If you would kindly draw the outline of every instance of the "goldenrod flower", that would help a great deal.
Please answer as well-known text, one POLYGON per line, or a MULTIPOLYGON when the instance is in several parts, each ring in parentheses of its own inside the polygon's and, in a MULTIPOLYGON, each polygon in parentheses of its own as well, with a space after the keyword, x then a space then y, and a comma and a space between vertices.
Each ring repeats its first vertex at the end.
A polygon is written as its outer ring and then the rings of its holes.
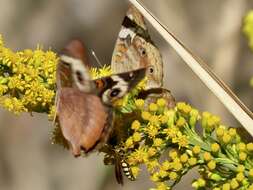
POLYGON ((208 162, 209 161, 213 158, 212 157, 210 153, 208 152, 204 152, 203 156, 204 160, 208 162))
POLYGON ((178 104, 177 102, 177 107, 179 111, 185 114, 189 114, 191 110, 192 109, 190 105, 187 105, 187 104, 183 102, 179 102, 178 104))
POLYGON ((194 154, 198 155, 200 153, 201 149, 201 147, 197 145, 195 145, 192 150, 194 154))
POLYGON ((253 190, 253 184, 249 186, 248 190, 253 190))
POLYGON ((188 159, 188 162, 190 166, 192 166, 196 165, 197 161, 198 160, 194 157, 192 157, 188 159))
MULTIPOLYGON (((123 151, 122 155, 130 166, 133 174, 136 178, 140 171, 139 167, 142 163, 147 167, 152 179, 160 190, 166 189, 170 189, 173 182, 177 183, 179 179, 193 167, 199 165, 201 178, 193 182, 193 186, 198 189, 208 188, 217 190, 220 189, 235 189, 242 186, 242 189, 249 189, 253 188, 250 184, 253 179, 252 161, 253 143, 245 144, 243 140, 237 133, 235 128, 230 128, 220 124, 220 118, 208 112, 200 112, 186 103, 182 102, 177 103, 176 107, 172 109, 168 109, 166 99, 160 98, 153 103, 149 103, 142 99, 138 99, 139 92, 145 88, 147 79, 145 78, 128 94, 114 104, 112 109, 116 123, 113 129, 112 141, 106 142, 116 151, 123 151), (169 159, 161 162, 161 157, 171 147, 175 148, 169 151, 169 159), (199 135, 195 130, 195 126, 200 126, 204 129, 203 134, 199 135), (225 172, 237 177, 231 179, 231 177, 226 178, 225 172), (110 144, 112 142, 117 144, 110 144)), ((48 114, 50 121, 55 117, 56 68, 59 58, 53 51, 44 51, 39 47, 35 50, 28 49, 20 52, 15 52, 5 47, 1 35, 0 38, 0 105, 10 111, 16 114, 24 112, 39 112, 48 114)), ((90 71, 93 79, 111 75, 112 73, 110 66, 104 66, 101 68, 92 68, 90 71)), ((53 138, 56 143, 64 144, 61 132, 58 130, 57 134, 59 138, 53 138)), ((104 152, 110 159, 116 155, 111 155, 113 151, 104 152)))
POLYGON ((178 157, 178 154, 176 150, 173 150, 169 151, 169 157, 173 159, 173 160, 178 157))
POLYGON ((185 153, 180 156, 180 160, 183 164, 184 163, 188 161, 188 155, 185 153))
POLYGON ((194 109, 192 109, 190 113, 190 118, 189 123, 191 127, 195 128, 195 126, 197 122, 200 118, 198 110, 194 109))
POLYGON ((0 94, 2 95, 1 100, 1 105, 7 109, 17 114, 24 112, 44 112, 49 113, 54 103, 56 76, 55 78, 56 66, 58 58, 54 52, 50 51, 42 51, 39 47, 34 51, 30 50, 26 50, 18 52, 14 52, 9 49, 4 47, 4 44, 1 37, 0 42, 0 68, 2 75, 0 78, 0 94))
POLYGON ((246 144, 242 142, 240 142, 240 144, 239 142, 237 146, 240 151, 245 151, 246 149, 246 144))
POLYGON ((253 151, 253 143, 248 143, 247 146, 246 146, 248 151, 253 151))
POLYGON ((150 116, 149 120, 151 124, 159 126, 160 125, 159 118, 157 115, 151 115, 151 118, 150 116))
POLYGON ((252 179, 253 175, 253 169, 250 169, 249 171, 249 175, 252 179))
POLYGON ((230 190, 230 184, 228 183, 226 183, 222 185, 222 190, 230 190))
POLYGON ((189 138, 185 135, 180 135, 177 139, 176 141, 181 149, 181 147, 187 147, 189 142, 188 139, 189 138))
POLYGON ((158 108, 157 104, 153 103, 152 102, 149 106, 149 110, 152 112, 156 112, 158 109, 158 108))
POLYGON ((126 140, 125 144, 125 148, 129 149, 127 148, 133 148, 134 144, 133 142, 133 138, 131 137, 130 137, 126 140))
POLYGON ((169 173, 169 178, 172 180, 176 180, 178 176, 178 174, 177 173, 172 171, 172 172, 169 173))
POLYGON ((211 117, 211 113, 205 111, 205 112, 202 113, 202 117, 204 118, 208 118, 211 117))
POLYGON ((133 176, 135 177, 133 178, 137 178, 137 176, 138 176, 140 172, 140 168, 136 166, 132 166, 134 167, 131 167, 131 171, 133 176))
POLYGON ((139 129, 140 129, 141 124, 140 123, 138 120, 134 120, 131 126, 132 129, 136 131, 139 129))
POLYGON ((154 148, 152 147, 148 149, 148 156, 150 157, 154 156, 157 152, 158 151, 154 148))
MULTIPOLYGON (((136 152, 131 153, 130 157, 134 160, 132 161, 135 161, 135 164, 146 162, 148 159, 148 155, 144 148, 140 147, 140 148, 135 151, 136 152)), ((133 163, 132 165, 134 165, 133 163)))
POLYGON ((172 127, 164 129, 164 133, 166 134, 171 138, 175 138, 178 133, 179 129, 177 127, 173 126, 172 127))
POLYGON ((236 176, 236 180, 240 182, 242 182, 243 181, 245 177, 243 173, 241 172, 239 172, 236 176))
POLYGON ((148 125, 150 126, 146 128, 145 131, 148 135, 148 136, 152 138, 156 136, 158 134, 158 130, 159 130, 157 126, 153 125, 148 125))
POLYGON ((222 141, 226 144, 230 142, 232 137, 227 133, 224 133, 223 138, 222 136, 222 141))
POLYGON ((215 143, 211 144, 211 151, 215 153, 219 151, 220 149, 220 145, 218 143, 215 143))
POLYGON ((152 181, 157 182, 160 180, 159 177, 159 173, 157 172, 153 174, 150 178, 152 181))
POLYGON ((90 69, 90 73, 92 78, 95 79, 103 77, 112 75, 112 71, 110 66, 108 65, 104 65, 103 67, 99 68, 92 68, 90 69))
POLYGON ((171 167, 171 163, 167 160, 163 162, 161 168, 164 170, 169 170, 171 167))
POLYGON ((195 109, 192 109, 190 113, 190 116, 198 117, 199 115, 199 111, 195 109))
POLYGON ((155 138, 153 142, 153 144, 155 147, 159 147, 163 144, 163 140, 160 138, 155 138))
POLYGON ((214 170, 216 167, 216 162, 213 160, 212 160, 208 162, 207 165, 210 170, 214 170))
POLYGON ((236 179, 232 179, 230 183, 231 189, 237 189, 239 186, 239 184, 236 179))
POLYGON ((157 101, 157 105, 160 107, 164 107, 166 104, 166 103, 165 99, 161 98, 160 97, 157 101))
POLYGON ((206 183, 206 182, 203 178, 199 178, 199 179, 195 181, 192 185, 194 188, 198 189, 204 187, 205 187, 206 183))
POLYGON ((237 172, 244 172, 245 168, 243 165, 238 165, 237 168, 237 172))
POLYGON ((239 154, 239 158, 241 161, 245 161, 247 157, 247 154, 244 152, 240 152, 239 154))
POLYGON ((166 116, 168 116, 169 120, 168 118, 167 124, 169 127, 173 125, 174 125, 175 117, 175 111, 173 110, 167 110, 169 111, 165 111, 164 114, 166 116))
POLYGON ((135 104, 138 109, 142 109, 144 105, 144 103, 145 103, 143 99, 137 99, 136 101, 135 99, 135 104))
POLYGON ((158 172, 160 177, 163 178, 167 177, 169 174, 168 172, 161 169, 159 172, 158 172))
POLYGON ((180 171, 183 167, 183 166, 180 162, 176 162, 174 161, 172 165, 172 166, 176 171, 180 171))
POLYGON ((252 30, 253 26, 253 12, 252 10, 245 16, 244 20, 243 31, 244 33, 247 37, 249 41, 248 43, 251 49, 253 49, 253 28, 252 30))
POLYGON ((147 162, 146 165, 149 172, 152 173, 158 168, 159 164, 157 160, 154 160, 147 162))
POLYGON ((182 117, 180 117, 177 121, 176 126, 181 127, 183 127, 186 122, 184 118, 182 117))
POLYGON ((133 140, 134 142, 138 142, 141 141, 141 137, 142 138, 140 133, 136 132, 133 134, 133 140))
POLYGON ((221 126, 216 129, 216 134, 218 137, 222 137, 225 131, 223 127, 221 126))
POLYGON ((162 124, 166 124, 168 122, 169 118, 168 116, 164 115, 163 114, 160 118, 160 120, 162 124))
POLYGON ((228 130, 228 134, 232 137, 236 136, 237 133, 235 128, 231 128, 228 130))
POLYGON ((151 114, 149 112, 145 111, 143 111, 141 117, 142 115, 142 119, 147 120, 149 120, 151 116, 151 114))

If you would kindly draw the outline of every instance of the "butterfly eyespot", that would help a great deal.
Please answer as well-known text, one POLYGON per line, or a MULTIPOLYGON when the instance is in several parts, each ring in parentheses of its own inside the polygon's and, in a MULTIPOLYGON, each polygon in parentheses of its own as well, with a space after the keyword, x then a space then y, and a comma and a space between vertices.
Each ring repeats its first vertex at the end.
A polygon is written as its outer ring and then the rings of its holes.
POLYGON ((77 76, 78 81, 81 82, 83 81, 83 79, 82 75, 80 71, 76 71, 75 73, 77 76))
POLYGON ((143 47, 139 47, 138 50, 141 55, 141 56, 145 56, 146 55, 146 51, 143 47))
POLYGON ((110 94, 111 97, 116 97, 120 92, 120 90, 118 89, 113 89, 110 94))
POLYGON ((143 57, 144 56, 146 55, 146 52, 144 48, 141 53, 143 57))
POLYGON ((149 72, 152 73, 154 72, 154 69, 153 68, 149 68, 149 72))

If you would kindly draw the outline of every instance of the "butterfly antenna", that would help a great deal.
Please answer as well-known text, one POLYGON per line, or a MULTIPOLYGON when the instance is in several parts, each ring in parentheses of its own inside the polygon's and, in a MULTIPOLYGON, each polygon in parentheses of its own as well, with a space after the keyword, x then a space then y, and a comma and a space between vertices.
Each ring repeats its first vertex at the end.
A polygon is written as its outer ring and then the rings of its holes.
POLYGON ((91 52, 99 66, 102 67, 103 67, 103 66, 98 58, 93 50, 91 50, 91 52))

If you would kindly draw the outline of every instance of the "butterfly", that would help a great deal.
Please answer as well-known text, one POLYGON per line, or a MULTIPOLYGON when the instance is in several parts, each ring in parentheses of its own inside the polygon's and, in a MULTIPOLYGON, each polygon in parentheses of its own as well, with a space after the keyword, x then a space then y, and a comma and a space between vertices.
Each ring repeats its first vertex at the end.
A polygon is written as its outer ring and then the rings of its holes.
MULTIPOLYGON (((162 88, 163 82, 163 63, 161 55, 159 49, 155 45, 150 36, 142 14, 131 4, 123 20, 122 25, 117 38, 112 56, 111 65, 112 71, 115 73, 124 72, 128 72, 140 68, 145 67, 147 68, 145 74, 146 80, 146 84, 144 90, 140 92, 137 98, 141 98, 145 100, 146 109, 151 102, 155 102, 158 98, 162 98, 166 99, 168 109, 175 106, 175 99, 171 94, 169 90, 162 88)), ((107 157, 105 157, 104 162, 106 165, 111 164, 115 164, 115 173, 118 183, 123 184, 122 170, 128 179, 133 180, 135 179, 128 164, 125 160, 122 154, 118 152, 118 150, 112 147, 115 147, 115 143, 111 143, 112 146, 103 147, 101 151, 105 152, 107 157)), ((115 136, 119 139, 116 145, 120 143, 120 136, 125 136, 120 133, 123 133, 117 131, 115 136)), ((116 125, 113 129, 117 129, 120 131, 116 125)), ((108 143, 110 146, 110 141, 108 143)))
POLYGON ((63 136, 67 142, 74 156, 79 157, 82 151, 87 154, 93 150, 102 147, 107 141, 112 130, 113 113, 112 109, 112 105, 115 100, 121 98, 141 80, 142 80, 145 75, 146 68, 141 68, 132 71, 116 74, 106 77, 100 78, 95 80, 91 80, 89 73, 87 60, 85 58, 84 44, 78 40, 73 40, 68 43, 60 57, 60 61, 57 67, 57 97, 56 110, 57 118, 63 136))
POLYGON ((134 6, 130 5, 130 6, 122 23, 122 26, 118 35, 118 38, 116 42, 112 57, 111 66, 114 73, 130 71, 135 69, 143 67, 147 67, 146 75, 147 79, 147 83, 145 88, 148 89, 162 86, 163 78, 163 64, 162 60, 161 55, 158 49, 154 44, 149 34, 143 17, 141 14, 134 6))
POLYGON ((162 98, 166 99, 168 109, 175 106, 175 99, 171 94, 169 90, 162 88, 163 82, 163 63, 161 55, 159 50, 154 43, 151 38, 149 34, 142 14, 132 5, 130 5, 122 24, 115 46, 112 57, 111 66, 114 73, 130 71, 135 69, 143 67, 147 67, 145 75, 147 79, 146 85, 144 91, 138 97, 145 99, 146 106, 152 102, 155 102, 158 98, 162 98))
POLYGON ((136 8, 131 5, 124 19, 115 46, 112 57, 111 66, 113 73, 123 73, 121 74, 93 81, 91 81, 87 72, 87 68, 79 65, 89 65, 86 58, 84 46, 76 42, 70 43, 65 49, 65 53, 61 58, 61 62, 58 67, 58 75, 59 97, 58 112, 60 113, 58 117, 62 132, 64 137, 68 142, 75 156, 79 156, 82 148, 87 153, 95 149, 100 149, 100 152, 105 152, 108 157, 110 157, 111 162, 104 160, 105 164, 114 164, 116 177, 118 183, 123 184, 122 170, 129 180, 134 180, 130 167, 123 157, 114 146, 115 144, 111 143, 110 135, 113 129, 112 124, 113 114, 111 104, 114 100, 121 97, 139 81, 144 76, 148 79, 144 91, 140 93, 139 98, 144 98, 147 103, 157 100, 157 98, 162 97, 166 98, 168 103, 168 107, 174 107, 174 99, 168 90, 162 89, 163 77, 163 65, 160 52, 151 39, 144 21, 143 17, 136 8), (118 82, 118 84, 111 82, 117 78, 121 78, 132 73, 136 74, 132 81, 127 81, 128 87, 120 96, 111 97, 106 95, 106 89, 111 89, 114 87, 123 87, 122 83, 118 82), (92 113, 90 121, 103 122, 98 124, 94 128, 88 127, 89 133, 83 130, 81 126, 88 126, 83 120, 76 118, 87 112, 92 113), (96 102, 99 102, 100 109, 92 110, 88 110, 88 108, 93 108, 96 102), (72 118, 66 116, 69 112, 80 113, 72 118), (67 110, 65 104, 72 104, 72 111, 67 110), (74 108, 77 105, 85 104, 90 106, 82 106, 82 108, 74 108), (75 124, 75 128, 71 122, 71 121, 80 121, 75 124), (84 95, 89 102, 82 102, 85 100, 84 95), (96 119, 99 114, 101 119, 99 120, 96 119), (147 68, 144 73, 142 68, 147 68), (105 142, 109 145, 106 149, 105 142), (70 96, 71 92, 74 95, 70 96))

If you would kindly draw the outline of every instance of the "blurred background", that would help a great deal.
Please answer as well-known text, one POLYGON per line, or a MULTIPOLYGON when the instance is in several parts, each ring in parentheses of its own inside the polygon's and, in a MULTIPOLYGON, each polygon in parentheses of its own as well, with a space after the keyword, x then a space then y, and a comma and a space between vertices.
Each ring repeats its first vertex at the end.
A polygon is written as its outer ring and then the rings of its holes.
MULTIPOLYGON (((47 121, 47 116, 36 114, 32 117, 27 113, 17 117, 1 109, 0 120, 0 189, 7 190, 87 190, 117 190, 147 189, 152 186, 144 172, 136 182, 129 182, 126 178, 124 187, 117 185, 114 178, 113 167, 104 166, 100 155, 93 154, 86 158, 74 159, 70 153, 55 145, 51 145, 49 135, 53 125, 47 121)), ((50 48, 55 51, 59 52, 66 42, 73 37, 81 38, 85 43, 88 49, 94 50, 102 63, 110 64, 111 56, 121 23, 128 6, 128 0, 71 0, 52 1, 48 0, 0 0, 0 33, 4 38, 6 46, 15 50, 22 50, 28 48, 35 49, 38 43, 46 49, 50 48)), ((252 89, 249 85, 250 78, 253 74, 253 55, 247 45, 247 41, 241 31, 243 17, 253 6, 253 0, 214 0, 210 1, 196 0, 192 1, 176 0, 141 0, 145 5, 189 48, 208 63, 213 70, 230 86, 246 105, 253 109, 252 89)), ((148 25, 153 40, 161 51, 163 57, 165 69, 165 87, 171 90, 177 101, 185 101, 202 111, 207 110, 220 116, 225 123, 232 126, 240 126, 231 115, 209 90, 202 83, 153 28, 148 25)), ((183 177, 183 182, 177 185, 175 189, 190 189, 190 184, 195 173, 183 177)))

